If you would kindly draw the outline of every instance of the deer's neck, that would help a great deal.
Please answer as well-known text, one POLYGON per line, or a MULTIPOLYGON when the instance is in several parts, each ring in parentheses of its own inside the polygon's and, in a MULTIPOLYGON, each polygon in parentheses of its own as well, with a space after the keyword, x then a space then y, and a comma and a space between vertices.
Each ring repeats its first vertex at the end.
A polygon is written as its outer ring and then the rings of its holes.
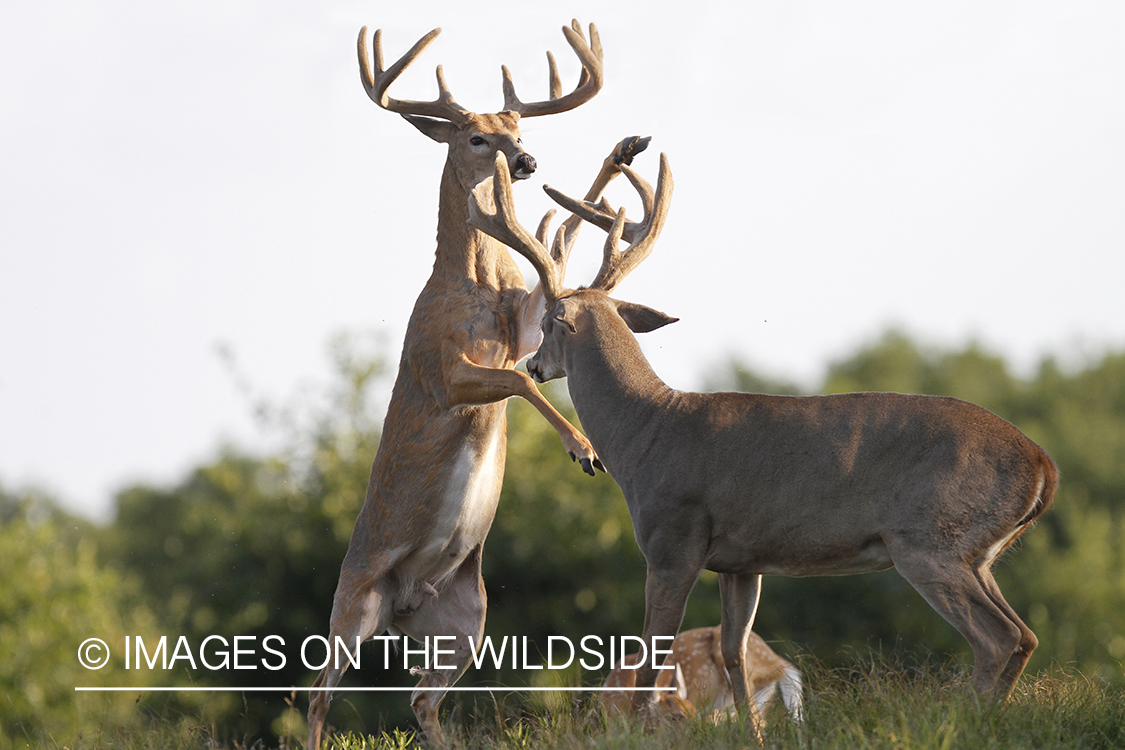
POLYGON ((437 236, 437 248, 433 275, 456 280, 467 278, 479 285, 502 289, 506 286, 509 268, 515 268, 514 263, 502 244, 468 225, 468 192, 457 179, 448 163, 442 177, 440 194, 437 236))
POLYGON ((571 398, 583 426, 596 450, 616 477, 634 463, 630 455, 633 451, 643 451, 649 440, 657 438, 665 414, 674 401, 676 392, 667 386, 652 369, 635 338, 619 319, 621 331, 610 337, 589 337, 567 353, 566 370, 571 398))

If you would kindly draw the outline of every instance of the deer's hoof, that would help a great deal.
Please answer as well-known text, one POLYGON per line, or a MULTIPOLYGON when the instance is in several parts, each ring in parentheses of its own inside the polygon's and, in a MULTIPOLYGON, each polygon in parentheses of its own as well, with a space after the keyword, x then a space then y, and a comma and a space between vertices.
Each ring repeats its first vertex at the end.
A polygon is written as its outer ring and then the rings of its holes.
POLYGON ((631 165, 633 158, 646 149, 651 140, 651 136, 644 137, 636 136, 631 136, 622 141, 617 154, 613 160, 615 164, 620 165, 622 164, 631 165))

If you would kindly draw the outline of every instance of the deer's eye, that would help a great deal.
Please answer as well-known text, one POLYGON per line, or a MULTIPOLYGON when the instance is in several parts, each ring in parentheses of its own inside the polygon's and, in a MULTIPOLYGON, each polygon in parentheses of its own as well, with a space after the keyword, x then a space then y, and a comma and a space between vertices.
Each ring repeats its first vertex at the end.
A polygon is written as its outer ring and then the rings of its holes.
POLYGON ((486 144, 487 142, 484 138, 478 135, 470 138, 470 144, 474 146, 481 146, 486 144))

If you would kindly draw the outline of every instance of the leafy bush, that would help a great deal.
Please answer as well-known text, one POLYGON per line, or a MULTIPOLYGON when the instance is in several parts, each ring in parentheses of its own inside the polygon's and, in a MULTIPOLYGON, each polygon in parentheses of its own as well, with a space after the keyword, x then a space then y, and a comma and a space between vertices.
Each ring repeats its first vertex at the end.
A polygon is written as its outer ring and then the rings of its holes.
POLYGON ((101 670, 84 669, 78 661, 79 646, 89 638, 101 638, 111 651, 123 647, 125 635, 152 634, 156 623, 135 579, 99 564, 90 524, 59 511, 49 500, 30 492, 13 495, 0 491, 0 632, 0 737, 0 748, 40 744, 47 736, 75 737, 88 728, 127 726, 134 722, 137 693, 76 693, 75 687, 142 686, 152 684, 150 672, 124 670, 119 653, 101 670))

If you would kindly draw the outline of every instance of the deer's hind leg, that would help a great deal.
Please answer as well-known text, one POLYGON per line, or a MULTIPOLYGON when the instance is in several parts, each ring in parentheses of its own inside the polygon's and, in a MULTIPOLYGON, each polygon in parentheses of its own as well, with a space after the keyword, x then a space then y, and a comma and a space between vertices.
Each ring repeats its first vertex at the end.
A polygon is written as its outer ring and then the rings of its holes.
POLYGON ((479 647, 484 631, 487 601, 481 570, 481 546, 478 545, 466 558, 447 583, 440 588, 437 597, 428 599, 411 615, 395 617, 394 625, 415 640, 424 642, 425 637, 442 636, 440 657, 435 658, 436 643, 430 650, 431 668, 415 670, 422 676, 411 698, 411 704, 421 728, 430 742, 439 747, 447 745, 439 718, 440 706, 450 687, 464 674, 472 660, 475 645, 479 647), (452 644, 443 638, 454 637, 452 644))
POLYGON ((330 621, 329 650, 329 662, 316 679, 310 698, 308 717, 309 731, 308 750, 319 750, 323 725, 333 696, 332 691, 336 688, 349 665, 348 657, 342 655, 337 662, 336 646, 338 639, 350 650, 376 633, 381 633, 389 627, 392 617, 389 587, 384 578, 372 585, 369 577, 354 577, 342 576, 335 594, 330 621))
POLYGON ((1005 679, 1017 677, 1026 662, 1026 656, 1017 656, 1027 642, 1026 636, 1034 637, 1003 600, 987 568, 974 568, 962 559, 948 554, 925 553, 904 545, 888 546, 893 560, 900 573, 944 619, 960 632, 971 645, 974 655, 973 684, 980 694, 1000 700, 1006 697, 1011 685, 1004 685, 1005 679))
POLYGON ((730 678, 734 704, 739 713, 748 712, 759 740, 761 740, 760 731, 764 723, 758 704, 753 698, 748 666, 745 659, 747 641, 750 635, 759 600, 761 587, 761 574, 734 574, 720 573, 719 580, 722 607, 721 634, 721 647, 723 660, 730 678))
POLYGON ((995 605, 1001 609, 1020 631, 1019 644, 1002 671, 993 689, 993 696, 1000 701, 1008 697, 1036 647, 1038 646, 1038 639, 1028 626, 1023 622, 1004 598, 989 568, 981 565, 976 572, 983 588, 995 605))

